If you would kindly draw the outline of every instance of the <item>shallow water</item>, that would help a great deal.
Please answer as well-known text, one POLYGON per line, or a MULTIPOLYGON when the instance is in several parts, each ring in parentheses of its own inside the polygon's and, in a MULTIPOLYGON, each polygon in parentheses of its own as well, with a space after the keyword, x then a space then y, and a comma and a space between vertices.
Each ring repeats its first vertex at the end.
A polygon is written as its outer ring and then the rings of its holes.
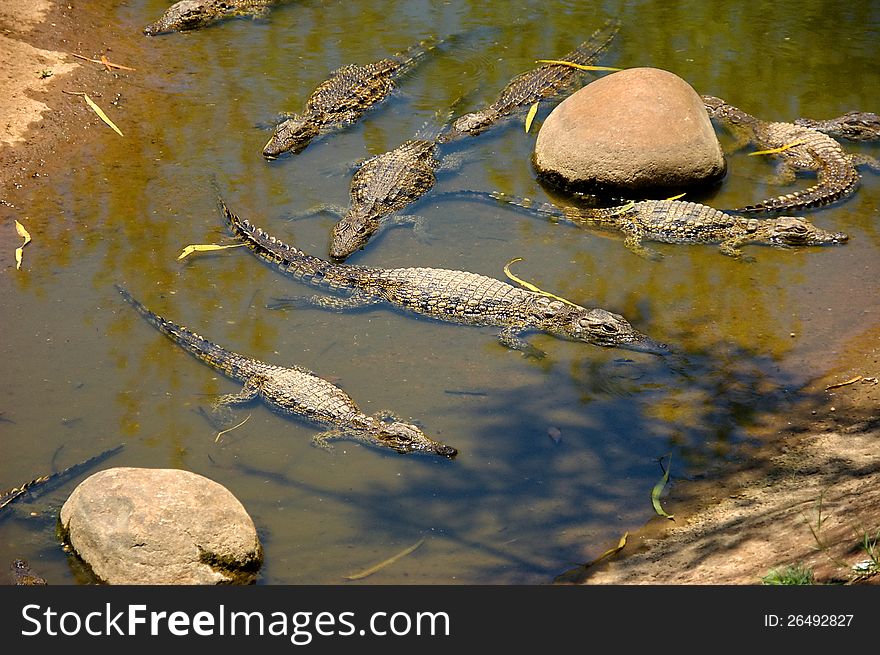
MULTIPOLYGON (((547 357, 537 362, 499 345, 492 329, 439 323, 379 307, 355 313, 266 309, 271 297, 311 294, 312 290, 269 269, 241 248, 176 260, 185 244, 229 242, 214 202, 213 178, 233 211, 311 253, 324 256, 334 216, 289 220, 323 202, 345 205, 353 162, 396 147, 460 98, 463 112, 490 102, 511 77, 575 47, 608 18, 620 18, 622 29, 599 64, 621 67, 652 66, 673 71, 701 92, 717 95, 767 120, 834 117, 850 109, 880 109, 880 76, 875 65, 880 35, 880 3, 792 3, 544 2, 517 3, 426 2, 293 2, 260 21, 236 20, 196 32, 146 38, 139 31, 169 4, 163 0, 132 0, 110 16, 130 28, 131 40, 113 49, 142 56, 119 102, 106 107, 127 136, 92 127, 93 148, 76 155, 64 173, 17 203, 34 240, 25 251, 23 270, 0 275, 0 311, 4 317, 0 486, 5 489, 125 442, 125 448, 100 466, 180 467, 205 475, 231 489, 255 520, 266 552, 260 584, 332 584, 425 538, 420 549, 361 583, 546 583, 574 563, 588 561, 616 543, 622 533, 657 519, 649 495, 671 453, 671 481, 712 474, 769 414, 784 414, 798 403, 804 383, 832 367, 841 344, 878 323, 880 178, 866 171, 856 196, 808 214, 816 223, 851 235, 846 246, 796 251, 747 246, 751 265, 722 256, 714 246, 657 245, 665 260, 645 261, 624 249, 621 239, 555 224, 497 205, 438 197, 445 191, 470 187, 547 199, 529 163, 537 129, 554 104, 544 102, 528 135, 519 116, 464 144, 459 168, 440 173, 438 185, 410 210, 424 218, 426 234, 402 227, 382 231, 350 264, 458 268, 503 279, 503 265, 517 256, 516 275, 576 302, 617 312, 677 352, 669 359, 532 335, 547 357), (112 283, 120 282, 151 309, 236 351, 272 362, 304 366, 341 385, 368 412, 390 408, 461 452, 453 462, 381 451, 354 442, 337 442, 332 454, 309 445, 320 428, 273 414, 260 404, 235 410, 245 424, 215 442, 216 430, 196 411, 213 396, 240 388, 173 346, 121 301, 112 283), (299 155, 266 162, 259 153, 280 113, 300 111, 308 93, 337 66, 376 60, 433 34, 464 36, 440 48, 403 80, 397 93, 350 129, 318 139, 299 155)), ((41 496, 16 502, 0 517, 0 562, 22 555, 53 584, 79 581, 55 539, 55 515, 80 477, 41 496)), ((777 195, 769 162, 731 151, 724 183, 698 200, 723 208, 777 195)), ((845 144, 849 151, 878 155, 878 146, 845 144)))

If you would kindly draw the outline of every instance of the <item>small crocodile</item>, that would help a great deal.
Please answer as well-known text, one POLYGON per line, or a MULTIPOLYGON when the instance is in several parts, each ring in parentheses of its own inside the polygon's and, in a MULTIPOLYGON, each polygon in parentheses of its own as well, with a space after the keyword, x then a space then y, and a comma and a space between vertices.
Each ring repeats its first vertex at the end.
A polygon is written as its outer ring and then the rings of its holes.
POLYGON ((27 561, 21 558, 17 558, 11 563, 10 568, 11 575, 14 585, 23 586, 43 586, 47 585, 47 581, 41 576, 33 571, 27 561))
POLYGON ((735 258, 742 257, 741 246, 751 243, 782 247, 814 246, 843 243, 848 240, 847 234, 828 232, 799 217, 784 216, 761 220, 729 214, 703 204, 677 200, 645 200, 612 207, 598 208, 571 206, 561 207, 551 203, 535 203, 531 199, 498 192, 463 190, 448 194, 483 199, 492 199, 555 218, 564 219, 581 226, 614 230, 624 235, 624 245, 631 251, 643 257, 656 260, 662 258, 661 253, 645 247, 643 241, 677 244, 718 244, 722 253, 735 258))
POLYGON ((396 88, 396 79, 407 72, 429 52, 442 42, 432 37, 421 41, 404 51, 387 58, 363 65, 351 64, 332 71, 329 78, 317 86, 308 97, 305 110, 300 114, 291 115, 276 126, 273 134, 261 152, 268 159, 274 159, 286 152, 300 152, 321 132, 345 127, 359 120, 367 111, 386 98, 396 88))
POLYGON ((329 254, 334 261, 341 262, 366 245, 370 238, 379 230, 382 220, 390 214, 406 207, 431 190, 436 182, 435 172, 441 163, 436 157, 437 141, 410 139, 391 151, 373 157, 364 162, 352 178, 350 189, 350 205, 348 211, 333 227, 329 254))
MULTIPOLYGON (((465 271, 431 268, 405 268, 387 269, 333 263, 310 255, 292 246, 285 244, 232 213, 220 198, 219 205, 235 238, 245 244, 258 258, 284 273, 307 283, 326 288, 348 297, 314 296, 306 300, 308 304, 329 309, 341 310, 368 306, 384 302, 406 311, 443 321, 461 324, 502 327, 498 337, 505 346, 542 358, 542 353, 519 335, 531 331, 540 331, 557 337, 599 345, 662 354, 668 351, 667 347, 636 331, 624 317, 599 308, 586 308, 540 293, 519 288, 493 278, 465 271)), ((271 306, 275 308, 298 301, 281 299, 271 306)))
POLYGON ((399 453, 423 452, 454 458, 457 452, 455 448, 433 440, 424 434, 420 428, 396 418, 391 412, 381 411, 374 415, 365 415, 346 392, 307 369, 298 366, 284 367, 267 363, 238 354, 209 341, 185 327, 175 324, 154 313, 134 298, 126 289, 116 284, 117 290, 143 317, 180 347, 228 377, 243 383, 243 389, 239 393, 224 395, 215 400, 214 408, 250 402, 260 398, 272 409, 284 414, 299 416, 332 428, 312 438, 315 445, 329 449, 329 440, 345 438, 360 441, 374 446, 392 449, 399 453))
POLYGON ((835 138, 840 138, 851 141, 875 141, 880 140, 880 115, 872 112, 863 112, 854 110, 832 119, 818 120, 803 118, 797 119, 793 122, 798 126, 812 128, 835 138))
MULTIPOLYGON (((457 118, 439 140, 443 143, 451 141, 464 134, 477 135, 492 126, 495 122, 521 108, 539 101, 553 97, 570 87, 583 75, 582 71, 575 67, 562 64, 546 64, 520 74, 512 79, 490 105, 477 111, 465 114, 457 118)), ((579 65, 593 65, 608 47, 620 26, 618 21, 609 21, 576 49, 564 56, 560 60, 579 65)))
POLYGON ((702 99, 711 118, 721 121, 738 138, 742 145, 750 143, 762 149, 776 150, 780 159, 779 178, 783 181, 793 181, 797 171, 814 171, 817 176, 817 182, 809 188, 767 199, 760 202, 733 210, 741 213, 758 212, 797 211, 807 208, 828 204, 849 196, 856 190, 860 179, 856 166, 865 164, 880 171, 880 163, 870 157, 847 154, 836 140, 814 129, 785 122, 766 122, 751 115, 717 97, 704 95, 702 99))
POLYGON ((290 0, 181 0, 168 8, 158 20, 145 26, 143 30, 145 35, 152 36, 174 32, 186 31, 201 28, 226 19, 242 16, 260 17, 266 14, 274 6, 290 0))

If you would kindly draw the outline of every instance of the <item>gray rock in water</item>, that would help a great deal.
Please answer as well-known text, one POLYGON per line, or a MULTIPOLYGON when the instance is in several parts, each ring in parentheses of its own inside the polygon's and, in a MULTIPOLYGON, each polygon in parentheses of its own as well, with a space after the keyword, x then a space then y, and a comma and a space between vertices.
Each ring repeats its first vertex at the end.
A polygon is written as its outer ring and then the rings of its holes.
POLYGON ((252 520, 238 500, 223 486, 198 474, 182 470, 119 467, 98 472, 80 483, 65 502, 60 513, 62 537, 91 568, 97 578, 108 584, 245 584, 253 582, 262 563, 262 549, 252 520))
POLYGON ((677 192, 715 183, 723 177, 726 169, 723 153, 701 98, 689 84, 673 73, 655 68, 633 68, 613 73, 588 84, 558 105, 545 120, 537 136, 533 160, 538 175, 552 185, 569 190, 660 197, 667 191, 677 192))

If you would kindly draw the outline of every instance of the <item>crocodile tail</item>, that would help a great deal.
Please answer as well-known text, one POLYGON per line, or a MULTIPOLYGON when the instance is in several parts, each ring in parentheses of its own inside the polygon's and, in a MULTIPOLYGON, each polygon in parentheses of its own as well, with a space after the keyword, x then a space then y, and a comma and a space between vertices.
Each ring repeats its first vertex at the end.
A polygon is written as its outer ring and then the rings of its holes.
POLYGON ((859 183, 860 177, 857 171, 853 169, 836 179, 833 185, 822 181, 803 190, 770 198, 755 204, 736 209, 735 212, 744 213, 774 212, 783 211, 798 211, 808 208, 826 205, 842 199, 854 192, 859 183))
POLYGON ((174 323, 153 312, 135 298, 122 286, 115 284, 116 288, 122 296, 138 313, 179 346, 197 358, 234 379, 243 380, 246 371, 251 361, 208 340, 185 327, 174 323))
POLYGON ((577 48, 562 58, 565 61, 582 65, 590 65, 595 64, 601 54, 607 50, 620 28, 620 21, 616 19, 611 19, 593 33, 591 37, 577 48))
POLYGON ((399 62, 401 66, 401 71, 409 69, 429 53, 446 41, 446 39, 439 39, 435 36, 431 35, 404 50, 393 55, 393 59, 399 62))
POLYGON ((527 210, 533 213, 548 216, 554 218, 572 220, 572 216, 563 208, 547 202, 537 202, 527 197, 513 195, 498 191, 484 191, 463 189, 450 192, 446 195, 489 201, 495 200, 504 204, 527 210))
POLYGON ((347 287, 353 286, 344 275, 334 275, 341 270, 346 270, 353 267, 342 267, 304 252, 275 238, 246 219, 240 218, 227 207, 223 199, 218 197, 218 202, 234 237, 253 251, 256 256, 284 273, 304 282, 317 285, 347 287))

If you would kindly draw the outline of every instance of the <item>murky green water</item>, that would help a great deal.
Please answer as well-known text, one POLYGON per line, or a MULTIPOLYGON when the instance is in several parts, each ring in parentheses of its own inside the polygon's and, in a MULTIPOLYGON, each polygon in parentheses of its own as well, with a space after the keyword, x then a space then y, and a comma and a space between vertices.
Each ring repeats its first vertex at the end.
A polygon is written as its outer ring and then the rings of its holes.
MULTIPOLYGON (((136 55, 138 71, 125 76, 118 105, 105 106, 126 134, 122 139, 99 124, 89 128, 94 144, 2 212, 25 222, 34 237, 18 273, 7 251, 0 283, 0 310, 4 318, 0 487, 11 487, 124 442, 125 449, 102 465, 187 468, 228 486, 255 518, 267 555, 260 583, 332 584, 425 538, 421 548, 364 583, 545 583, 574 563, 588 561, 655 516, 649 492, 663 473, 657 461, 672 452, 672 481, 711 473, 769 412, 784 414, 798 401, 803 384, 832 366, 841 344, 878 323, 880 178, 867 171, 857 194, 843 203, 809 213, 818 224, 851 234, 846 246, 793 252, 749 246, 752 265, 725 258, 713 247, 659 246, 666 259, 646 262, 624 249, 620 240, 544 222, 502 207, 435 197, 447 189, 492 189, 544 199, 529 162, 538 126, 552 106, 544 105, 528 135, 519 117, 466 143, 461 168, 442 174, 435 191, 412 208, 429 226, 427 239, 404 227, 385 231, 349 262, 381 266, 435 265, 502 277, 504 264, 518 256, 517 275, 577 302, 622 313, 640 330, 671 344, 682 357, 674 361, 538 336, 530 340, 549 355, 539 363, 498 345, 493 330, 432 322, 382 308, 350 314, 264 308, 269 298, 312 293, 239 249, 177 261, 183 245, 227 239, 214 203, 213 175, 233 210, 315 255, 325 254, 333 216, 286 220, 323 202, 346 205, 352 162, 396 147, 463 94, 466 111, 489 102, 513 75, 572 49, 608 18, 619 17, 623 25, 602 65, 660 67, 763 118, 785 120, 880 108, 880 3, 602 2, 294 2, 259 22, 240 20, 197 32, 147 39, 139 31, 169 4, 163 0, 131 0, 109 16, 130 28, 130 41, 114 44, 113 56, 136 55), (305 366, 340 384, 369 412, 389 407, 461 451, 455 462, 399 455, 341 441, 331 455, 310 445, 316 427, 275 415, 259 404, 237 410, 248 422, 215 443, 216 432, 196 411, 214 395, 239 389, 175 347, 122 303, 112 284, 120 281, 152 309, 230 348, 266 360, 305 366), (466 32, 457 46, 440 49, 401 83, 399 92, 352 129, 315 141, 302 154, 267 163, 259 153, 279 113, 300 110, 308 93, 340 64, 372 62, 425 37, 466 32)), ((0 522, 0 562, 23 555, 54 584, 77 581, 54 537, 54 516, 75 482, 13 508, 0 522)), ((733 207, 774 194, 768 163, 735 152, 723 185, 702 201, 733 207)), ((847 146, 849 150, 878 155, 877 145, 847 146)))

